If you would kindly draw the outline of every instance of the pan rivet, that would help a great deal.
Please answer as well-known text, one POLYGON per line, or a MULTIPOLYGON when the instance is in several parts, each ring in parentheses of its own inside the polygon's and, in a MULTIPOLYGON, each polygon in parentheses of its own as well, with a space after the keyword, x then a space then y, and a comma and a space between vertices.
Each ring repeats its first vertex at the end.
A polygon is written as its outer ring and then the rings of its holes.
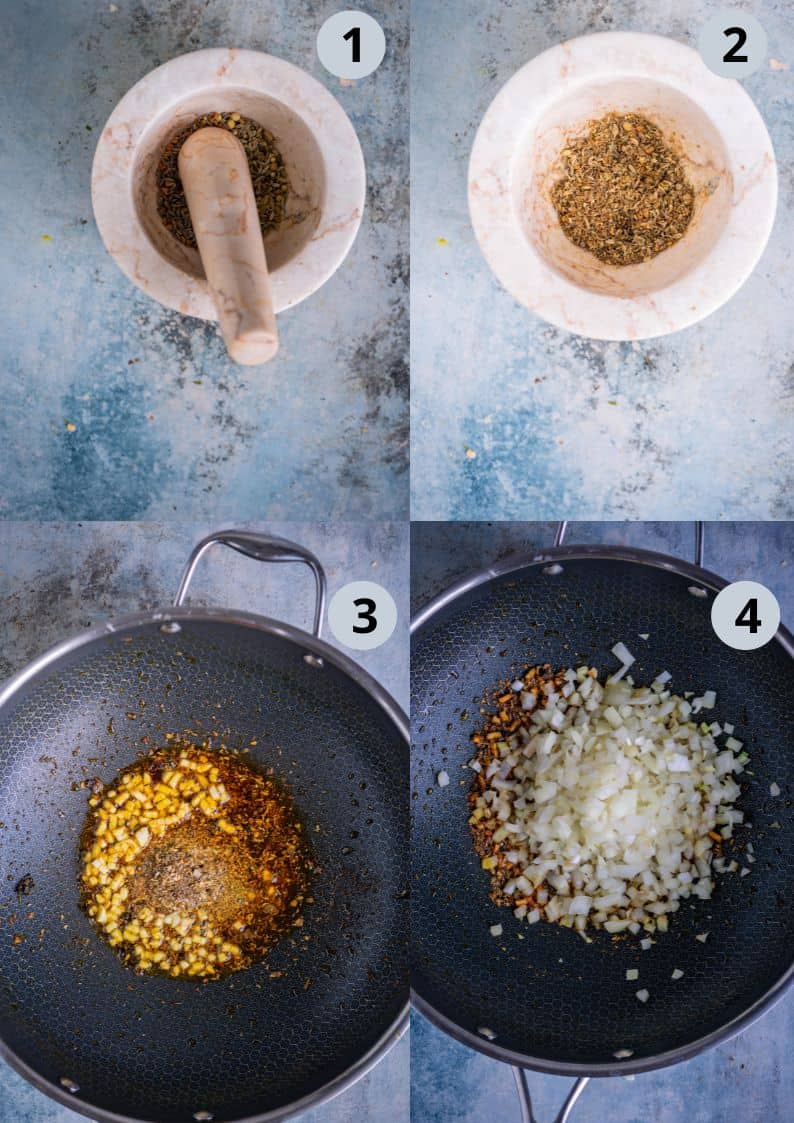
POLYGON ((193 1118, 201 1123, 207 1123, 207 1121, 212 1121, 214 1118, 213 1113, 206 1111, 198 1111, 193 1114, 193 1118))
POLYGON ((68 1091, 74 1094, 75 1093, 79 1092, 79 1085, 73 1080, 67 1077, 62 1076, 59 1080, 60 1085, 68 1091))
POLYGON ((315 668, 323 668, 324 664, 322 658, 316 656, 310 653, 304 653, 303 659, 305 663, 315 668))
POLYGON ((556 576, 563 572, 563 568, 559 563, 554 563, 554 564, 544 567, 542 571, 545 575, 556 576))
POLYGON ((708 594, 706 589, 700 587, 694 586, 688 586, 688 592, 693 596, 699 598, 705 598, 708 594))
POLYGON ((167 621, 160 626, 160 632, 168 634, 174 634, 181 631, 181 625, 176 621, 167 621))

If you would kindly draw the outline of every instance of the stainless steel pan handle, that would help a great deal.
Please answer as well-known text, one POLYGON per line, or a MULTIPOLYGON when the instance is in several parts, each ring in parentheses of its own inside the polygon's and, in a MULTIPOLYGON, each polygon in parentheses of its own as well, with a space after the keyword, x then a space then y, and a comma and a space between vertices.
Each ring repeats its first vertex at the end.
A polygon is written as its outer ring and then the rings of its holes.
MULTIPOLYGON (((174 601, 174 607, 180 607, 184 602, 197 566, 205 553, 216 544, 223 545, 255 560, 274 563, 294 562, 304 564, 310 568, 315 578, 316 597, 312 632, 315 638, 320 639, 325 612, 327 586, 325 573, 321 564, 314 554, 303 547, 288 540, 251 531, 225 530, 212 533, 200 541, 193 549, 184 569, 174 601)), ((306 661, 318 666, 322 666, 322 660, 315 656, 306 655, 306 661)))
POLYGON ((704 535, 705 523, 702 521, 695 521, 695 563, 699 568, 703 568, 704 554, 704 535))
MULTIPOLYGON (((695 538, 694 561, 696 566, 702 569, 704 558, 704 533, 705 525, 703 521, 696 521, 694 524, 695 538)), ((563 545, 569 525, 569 520, 563 520, 557 523, 554 540, 554 547, 558 547, 563 545)))
MULTIPOLYGON (((522 1123, 538 1123, 537 1118, 534 1113, 526 1074, 524 1070, 518 1067, 513 1067, 513 1073, 521 1103, 522 1123)), ((575 1082, 553 1123, 567 1123, 574 1106, 589 1081, 590 1077, 580 1077, 575 1082)))

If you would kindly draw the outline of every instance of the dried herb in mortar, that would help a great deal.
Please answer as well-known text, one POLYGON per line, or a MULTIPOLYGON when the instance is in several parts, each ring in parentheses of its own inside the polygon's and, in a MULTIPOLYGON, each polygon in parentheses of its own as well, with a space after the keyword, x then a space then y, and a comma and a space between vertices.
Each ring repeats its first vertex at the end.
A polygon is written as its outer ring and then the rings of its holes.
POLYGON ((247 156, 258 213, 263 236, 278 226, 284 219, 289 192, 289 182, 285 166, 271 133, 255 121, 236 113, 206 113, 172 138, 162 152, 156 172, 158 214, 165 227, 180 243, 195 249, 197 244, 178 169, 178 158, 182 145, 192 133, 203 127, 228 128, 240 140, 247 156))
POLYGON ((552 187, 551 198, 563 231, 572 242, 608 265, 625 266, 648 261, 680 240, 690 223, 694 206, 694 190, 687 179, 680 158, 666 142, 659 128, 640 114, 612 112, 589 124, 587 131, 568 145, 561 153, 565 175, 552 187))

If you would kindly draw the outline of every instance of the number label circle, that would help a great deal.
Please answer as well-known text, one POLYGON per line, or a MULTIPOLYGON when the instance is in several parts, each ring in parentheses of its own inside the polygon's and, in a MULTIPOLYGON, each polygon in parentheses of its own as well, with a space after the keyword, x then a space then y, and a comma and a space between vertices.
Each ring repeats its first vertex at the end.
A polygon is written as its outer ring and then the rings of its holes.
POLYGON ((394 599, 388 591, 377 583, 366 581, 355 581, 344 586, 335 593, 331 600, 328 611, 329 626, 336 639, 346 647, 357 650, 371 650, 380 646, 388 640, 394 631, 397 621, 397 609, 394 599))
POLYGON ((748 651, 757 649, 768 643, 776 633, 780 623, 780 609, 776 598, 772 592, 761 584, 751 581, 739 581, 729 585, 718 594, 712 605, 711 618, 714 631, 722 642, 735 649, 748 651))
POLYGON ((766 60, 768 46, 767 35, 759 21, 747 12, 740 9, 723 9, 713 16, 702 26, 698 40, 698 49, 706 65, 719 76, 733 78, 745 78, 756 72, 766 60))
POLYGON ((344 10, 337 13, 325 21, 318 34, 316 44, 318 56, 323 66, 335 76, 344 79, 361 79, 373 73, 379 66, 384 58, 386 47, 385 35, 379 23, 371 16, 364 12, 355 10, 344 10))

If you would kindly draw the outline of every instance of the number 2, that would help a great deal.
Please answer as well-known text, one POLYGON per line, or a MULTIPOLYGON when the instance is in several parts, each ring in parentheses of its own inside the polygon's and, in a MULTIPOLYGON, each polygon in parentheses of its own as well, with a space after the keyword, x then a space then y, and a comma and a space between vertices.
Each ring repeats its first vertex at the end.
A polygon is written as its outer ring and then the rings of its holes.
POLYGON ((377 621, 374 614, 376 610, 376 603, 372 599, 365 597, 360 597, 353 601, 354 606, 359 609, 358 616, 360 620, 367 621, 362 625, 353 624, 353 632, 361 634, 371 634, 377 627, 377 621))
POLYGON ((724 37, 737 36, 736 41, 727 53, 723 57, 723 62, 747 62, 749 57, 745 54, 740 56, 736 52, 744 46, 747 40, 747 33, 742 27, 733 27, 723 30, 724 37))
POLYGON ((352 63, 360 63, 361 59, 360 27, 352 27, 343 37, 344 41, 352 40, 352 63))
POLYGON ((762 622, 758 617, 758 600, 752 597, 742 609, 735 621, 736 627, 745 627, 749 629, 752 634, 756 634, 762 626, 762 622))

